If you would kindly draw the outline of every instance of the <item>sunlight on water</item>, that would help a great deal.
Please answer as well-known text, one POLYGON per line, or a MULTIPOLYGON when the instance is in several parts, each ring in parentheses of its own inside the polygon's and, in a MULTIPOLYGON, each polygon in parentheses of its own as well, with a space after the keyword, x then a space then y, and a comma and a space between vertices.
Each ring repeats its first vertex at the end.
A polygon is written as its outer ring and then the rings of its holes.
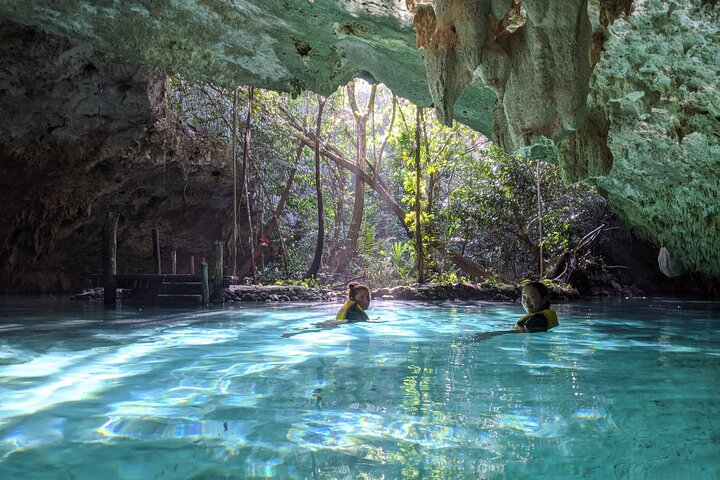
POLYGON ((659 299, 576 303, 557 306, 561 325, 550 333, 530 335, 506 334, 522 311, 518 304, 374 302, 369 314, 380 323, 359 323, 319 329, 316 324, 334 316, 338 305, 234 305, 191 311, 148 309, 105 311, 98 305, 4 300, 0 311, 0 479, 28 479, 331 478, 567 478, 700 479, 720 476, 720 390, 717 374, 720 363, 720 308, 712 302, 681 302, 659 299))

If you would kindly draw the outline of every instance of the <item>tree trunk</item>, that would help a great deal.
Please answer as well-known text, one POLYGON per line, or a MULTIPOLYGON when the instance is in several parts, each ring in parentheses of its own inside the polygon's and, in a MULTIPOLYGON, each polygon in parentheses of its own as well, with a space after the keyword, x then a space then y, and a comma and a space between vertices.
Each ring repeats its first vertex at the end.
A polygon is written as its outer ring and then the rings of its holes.
MULTIPOLYGON (((270 221, 263 234, 269 237, 278 225, 279 218, 283 211, 292 187, 304 146, 304 144, 301 140, 297 149, 295 163, 292 169, 270 221)), ((238 274, 240 278, 244 277, 251 269, 262 254, 262 248, 256 248, 254 251, 254 258, 249 258, 241 267, 238 274)))
POLYGON ((392 109, 391 118, 387 130, 387 132, 384 138, 378 153, 374 159, 374 163, 372 167, 374 174, 380 174, 382 167, 382 162, 385 150, 389 141, 390 136, 393 128, 396 115, 397 105, 397 98, 393 93, 392 102, 392 109))
POLYGON ((536 159, 536 171, 537 193, 538 222, 538 246, 539 268, 539 278, 543 277, 544 266, 543 261, 543 253, 542 240, 543 236, 542 213, 541 179, 540 159, 536 159))
POLYGON ((446 256, 450 260, 465 273, 477 279, 485 279, 493 277, 497 278, 507 283, 513 284, 517 283, 515 280, 495 272, 470 259, 462 256, 461 254, 450 248, 437 243, 431 247, 434 248, 442 255, 446 256))
POLYGON ((416 126, 415 137, 416 145, 415 158, 416 179, 415 192, 415 237, 417 261, 418 279, 418 283, 422 284, 425 283, 424 266, 424 258, 421 223, 421 139, 420 131, 421 125, 422 109, 418 105, 416 108, 416 126))
POLYGON ((232 275, 237 276, 237 254, 238 232, 237 195, 237 155, 236 148, 237 116, 237 88, 234 88, 233 93, 231 140, 232 156, 233 193, 233 228, 232 247, 231 251, 232 257, 232 275))
POLYGON ((344 224, 345 192, 345 170, 336 163, 332 163, 328 162, 330 172, 331 184, 333 191, 337 193, 335 196, 337 200, 334 209, 334 220, 332 240, 328 253, 333 256, 339 247, 340 243, 340 237, 344 224))
MULTIPOLYGON (((353 212, 346 239, 343 245, 332 260, 330 267, 330 275, 345 270, 355 254, 361 229, 364 207, 364 187, 365 183, 359 174, 356 174, 355 183, 353 212)), ((353 80, 347 86, 348 96, 356 123, 357 152, 355 165, 358 172, 363 172, 367 154, 366 136, 367 132, 367 118, 374 108, 374 102, 377 86, 373 84, 365 112, 361 114, 357 104, 353 80)))
POLYGON ((316 143, 315 146, 315 178, 317 202, 317 211, 318 229, 315 253, 313 260, 307 272, 305 273, 304 278, 315 278, 320 268, 324 245, 325 228, 324 227, 324 210, 321 181, 320 172, 320 156, 319 149, 321 134, 322 116, 325 100, 322 96, 317 95, 318 103, 318 111, 316 123, 315 134, 316 143))
POLYGON ((243 186, 245 193, 245 197, 248 226, 248 243, 250 247, 250 254, 252 265, 252 274, 253 284, 256 284, 254 237, 253 233, 250 200, 248 184, 248 170, 250 146, 252 113, 254 92, 254 87, 249 87, 248 94, 248 110, 246 120, 246 127, 244 140, 242 172, 243 186))

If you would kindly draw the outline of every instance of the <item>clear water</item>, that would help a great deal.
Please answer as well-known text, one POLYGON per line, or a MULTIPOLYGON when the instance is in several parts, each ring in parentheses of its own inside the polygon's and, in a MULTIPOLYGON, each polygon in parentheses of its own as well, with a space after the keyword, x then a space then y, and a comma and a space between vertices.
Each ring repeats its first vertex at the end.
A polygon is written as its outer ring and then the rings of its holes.
POLYGON ((720 479, 720 304, 663 300, 600 301, 556 306, 562 325, 550 333, 527 335, 507 334, 472 343, 472 334, 506 329, 521 312, 518 304, 449 303, 436 305, 374 301, 370 314, 385 323, 357 323, 323 331, 299 330, 332 316, 339 305, 238 305, 197 311, 136 309, 105 312, 98 305, 0 298, 0 479, 219 479, 268 478, 291 479, 522 479, 720 479), (301 333, 286 338, 282 332, 301 333))

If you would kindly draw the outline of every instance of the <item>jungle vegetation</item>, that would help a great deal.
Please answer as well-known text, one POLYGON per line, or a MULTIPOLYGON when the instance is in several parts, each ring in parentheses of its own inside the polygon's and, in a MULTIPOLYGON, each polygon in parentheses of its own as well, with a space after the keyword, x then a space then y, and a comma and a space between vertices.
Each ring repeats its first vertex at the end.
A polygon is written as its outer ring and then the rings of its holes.
POLYGON ((458 123, 451 127, 440 126, 431 109, 423 109, 392 94, 387 88, 355 79, 326 98, 307 91, 293 96, 245 87, 230 91, 207 84, 191 84, 178 77, 168 78, 166 104, 188 134, 200 139, 226 138, 233 154, 234 201, 227 209, 232 228, 226 243, 228 272, 248 283, 275 283, 336 284, 358 278, 376 287, 426 282, 455 283, 466 280, 515 281, 533 277, 564 282, 579 262, 593 260, 587 247, 610 214, 605 200, 588 184, 565 185, 558 165, 507 153, 480 134, 458 123))

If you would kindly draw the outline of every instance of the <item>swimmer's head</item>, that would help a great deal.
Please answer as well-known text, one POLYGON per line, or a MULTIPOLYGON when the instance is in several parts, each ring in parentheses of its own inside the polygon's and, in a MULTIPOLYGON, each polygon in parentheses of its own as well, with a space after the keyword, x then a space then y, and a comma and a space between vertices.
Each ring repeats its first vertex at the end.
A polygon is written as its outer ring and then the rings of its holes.
POLYGON ((369 288, 365 285, 357 282, 350 282, 348 285, 348 299, 357 302, 360 307, 364 310, 368 309, 370 304, 370 292, 369 288))
POLYGON ((549 292, 546 286, 540 282, 531 282, 522 289, 522 294, 521 301, 523 306, 527 313, 534 313, 550 307, 549 292))

